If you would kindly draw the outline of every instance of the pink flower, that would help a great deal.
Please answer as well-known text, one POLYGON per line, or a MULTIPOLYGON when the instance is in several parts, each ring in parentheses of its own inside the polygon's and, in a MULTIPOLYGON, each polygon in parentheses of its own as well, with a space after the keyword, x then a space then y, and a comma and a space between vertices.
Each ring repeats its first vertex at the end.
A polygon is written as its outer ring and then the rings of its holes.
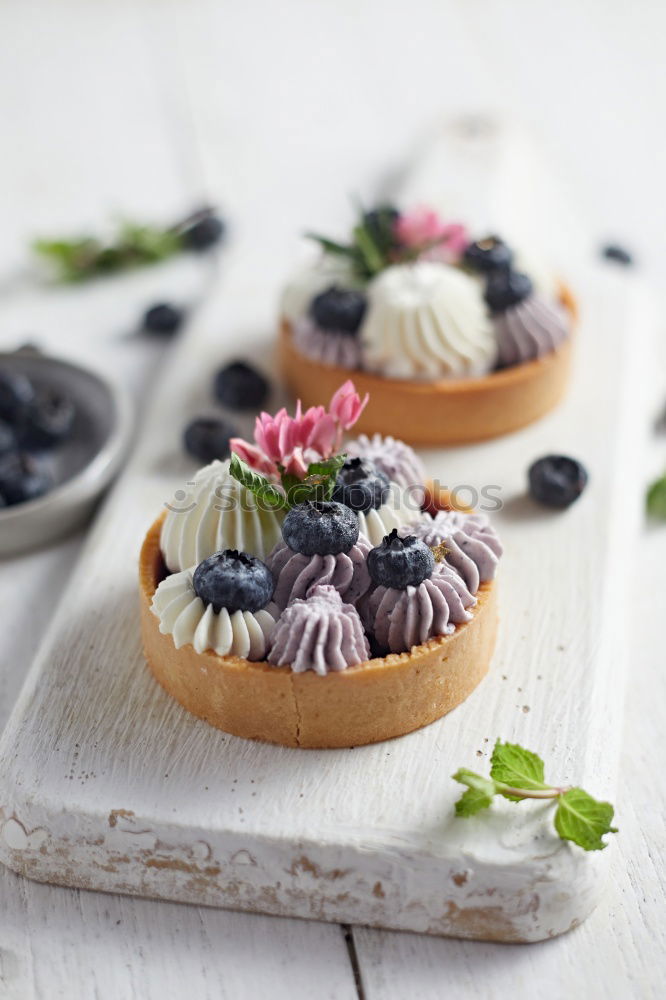
POLYGON ((298 447, 289 455, 284 458, 284 469, 285 473, 295 476, 300 479, 304 479, 307 474, 309 463, 311 459, 306 459, 302 448, 298 447))
POLYGON ((459 223, 445 223, 433 209, 422 206, 398 217, 395 224, 395 233, 400 243, 407 248, 429 247, 422 256, 428 259, 442 260, 448 263, 454 263, 461 257, 469 242, 465 227, 459 223))
POLYGON ((328 458, 332 454, 337 438, 337 426, 333 415, 327 412, 323 406, 311 407, 302 414, 301 409, 301 404, 299 399, 294 420, 294 443, 315 452, 319 458, 328 458))
POLYGON ((348 430, 356 423, 367 403, 369 398, 367 392, 362 402, 356 391, 354 384, 351 380, 347 380, 334 394, 329 405, 329 410, 331 415, 341 428, 348 430))
POLYGON ((266 457, 259 448, 239 438, 232 438, 230 441, 230 450, 240 458, 254 470, 270 477, 276 477, 278 472, 276 464, 266 457))
POLYGON ((295 421, 288 414, 286 409, 282 408, 273 416, 263 412, 256 418, 254 436, 259 449, 270 459, 276 463, 282 463, 285 456, 291 452, 296 443, 295 428, 295 421))

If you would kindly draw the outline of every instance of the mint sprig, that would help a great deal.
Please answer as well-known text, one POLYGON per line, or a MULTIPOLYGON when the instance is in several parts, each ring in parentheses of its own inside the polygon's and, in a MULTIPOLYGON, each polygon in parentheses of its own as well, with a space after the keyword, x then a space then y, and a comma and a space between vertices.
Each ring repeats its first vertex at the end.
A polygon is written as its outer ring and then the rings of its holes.
POLYGON ((302 479, 286 472, 279 466, 280 485, 273 483, 266 477, 252 469, 233 452, 230 461, 230 474, 271 509, 288 510, 297 505, 309 501, 328 501, 334 492, 338 472, 346 460, 346 454, 336 455, 324 460, 312 463, 308 467, 306 476, 302 479))
POLYGON ((612 825, 614 809, 610 803, 596 800, 581 788, 552 786, 546 783, 544 762, 537 754, 518 745, 497 740, 491 759, 490 779, 464 768, 459 769, 453 776, 454 780, 466 786, 466 790, 456 804, 456 814, 461 817, 469 817, 491 806, 494 796, 499 795, 516 802, 527 799, 551 800, 558 805, 554 815, 554 826, 561 839, 571 841, 587 851, 602 850, 607 846, 602 839, 604 835, 618 832, 612 825))
POLYGON ((405 251, 400 245, 395 235, 394 227, 398 212, 392 205, 382 205, 369 211, 365 211, 359 205, 359 220, 353 229, 351 241, 347 243, 335 241, 315 233, 306 233, 307 237, 317 242, 326 253, 346 258, 355 277, 362 282, 366 282, 388 266, 401 260, 401 253, 405 251))
POLYGON ((230 459, 230 474, 270 509, 279 510, 289 510, 289 505, 285 492, 265 477, 255 471, 233 452, 230 459))
POLYGON ((77 237, 40 238, 33 242, 32 249, 51 269, 56 280, 65 283, 79 282, 161 262, 178 254, 188 248, 187 233, 191 226, 212 214, 212 209, 203 209, 171 226, 164 227, 128 220, 118 221, 115 234, 107 240, 92 234, 87 234, 77 237))

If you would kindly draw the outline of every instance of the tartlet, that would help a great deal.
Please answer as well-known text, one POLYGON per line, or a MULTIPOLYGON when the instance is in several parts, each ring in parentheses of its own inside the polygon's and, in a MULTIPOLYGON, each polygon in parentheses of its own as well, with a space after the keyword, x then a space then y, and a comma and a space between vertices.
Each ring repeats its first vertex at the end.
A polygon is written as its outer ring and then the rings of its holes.
POLYGON ((497 236, 472 242, 461 225, 442 223, 432 211, 424 209, 405 215, 388 206, 364 214, 349 245, 322 240, 323 255, 299 271, 286 286, 281 301, 278 349, 282 375, 290 391, 308 407, 351 375, 360 391, 370 393, 370 403, 357 424, 360 432, 399 435, 413 445, 459 444, 501 436, 537 420, 556 406, 564 395, 569 377, 577 306, 570 288, 554 279, 531 279, 523 273, 523 264, 497 236), (369 260, 363 255, 369 241, 373 250, 369 260))
MULTIPOLYGON (((400 736, 435 721, 466 699, 487 672, 495 643, 498 615, 494 574, 501 552, 500 542, 484 516, 449 510, 446 497, 423 485, 424 474, 418 458, 403 442, 362 437, 349 443, 346 460, 330 454, 309 455, 309 468, 331 462, 330 492, 337 500, 319 498, 328 487, 321 474, 301 477, 301 490, 321 491, 270 513, 261 523, 271 540, 278 524, 283 537, 263 560, 241 547, 244 539, 261 548, 252 496, 242 498, 242 514, 218 511, 230 523, 201 531, 200 522, 211 517, 206 491, 220 498, 219 483, 235 477, 233 495, 238 500, 247 468, 237 456, 258 447, 235 441, 232 463, 215 463, 194 477, 198 506, 169 507, 149 528, 139 559, 141 622, 145 658, 156 680, 188 711, 230 734, 296 748, 350 747, 400 736), (359 516, 364 505, 381 523, 391 503, 388 492, 392 487, 410 491, 431 514, 417 507, 400 514, 377 545, 368 537, 376 522, 359 516), (232 548, 213 550, 219 536, 232 548), (195 550, 198 566, 183 566, 195 550), (174 547, 174 520, 182 520, 174 547)), ((295 427, 307 427, 321 447, 328 419, 335 410, 340 429, 355 423, 363 404, 346 385, 337 405, 313 414, 258 419, 257 441, 270 452, 271 431, 280 424, 282 445, 295 427)), ((287 464, 301 460, 297 448, 281 456, 287 464)), ((282 492, 290 481, 285 477, 273 487, 282 492)))

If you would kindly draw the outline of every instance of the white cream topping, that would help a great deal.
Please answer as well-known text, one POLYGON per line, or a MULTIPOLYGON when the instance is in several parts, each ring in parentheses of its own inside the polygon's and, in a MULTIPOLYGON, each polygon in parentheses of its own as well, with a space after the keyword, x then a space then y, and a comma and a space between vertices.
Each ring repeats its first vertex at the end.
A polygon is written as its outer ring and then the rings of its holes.
POLYGON ((494 367, 497 353, 495 338, 478 282, 457 269, 440 263, 424 262, 389 267, 370 283, 368 290, 369 306, 360 331, 364 367, 389 377, 421 379, 435 379, 448 376, 471 376, 485 374, 494 367))
POLYGON ((170 634, 177 649, 190 643, 198 654, 210 649, 222 656, 234 656, 256 661, 264 659, 268 648, 268 639, 275 625, 275 619, 268 610, 230 612, 223 608, 217 614, 211 605, 206 606, 195 592, 193 585, 193 571, 188 569, 165 578, 159 585, 154 595, 151 610, 160 621, 159 629, 162 634, 170 634))
POLYGON ((197 565, 204 559, 221 550, 235 549, 264 559, 281 537, 281 524, 284 517, 284 512, 263 509, 254 496, 229 474, 229 462, 217 460, 195 473, 193 480, 175 494, 162 527, 160 545, 167 567, 173 573, 197 565))
POLYGON ((344 259, 325 255, 302 266, 291 276, 282 293, 280 304, 281 315, 292 323, 308 314, 313 298, 333 285, 339 285, 346 288, 354 287, 355 283, 348 263, 344 259))
POLYGON ((391 484, 391 495, 388 501, 379 508, 363 512, 358 512, 359 528, 360 533, 368 538, 373 547, 379 545, 384 537, 394 528, 398 529, 414 520, 418 513, 413 506, 408 506, 403 495, 403 491, 395 484, 391 484))

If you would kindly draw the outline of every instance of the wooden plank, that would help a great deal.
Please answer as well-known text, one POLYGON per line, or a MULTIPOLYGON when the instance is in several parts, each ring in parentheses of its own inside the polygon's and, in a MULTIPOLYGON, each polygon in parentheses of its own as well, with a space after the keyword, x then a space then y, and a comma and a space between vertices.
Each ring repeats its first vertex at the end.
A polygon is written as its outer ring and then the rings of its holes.
POLYGON ((142 664, 136 618, 135 559, 142 533, 172 486, 173 457, 182 421, 206 386, 217 348, 209 317, 226 308, 225 319, 240 329, 251 304, 228 288, 176 352, 155 398, 133 464, 97 523, 46 642, 31 672, 0 749, 4 824, 0 850, 7 865, 40 880, 276 913, 375 924, 460 936, 534 940, 561 932, 588 915, 601 894, 606 858, 574 850, 555 840, 541 808, 516 810, 508 803, 481 819, 464 823, 451 818, 457 789, 447 777, 459 764, 485 763, 495 736, 519 740, 543 752, 553 773, 606 794, 613 788, 617 742, 608 744, 608 729, 618 732, 622 684, 618 648, 623 596, 621 568, 634 535, 634 500, 622 488, 636 455, 632 435, 641 412, 627 398, 636 388, 623 344, 639 344, 646 325, 637 288, 589 278, 581 289, 587 307, 574 386, 567 404, 545 421, 505 440, 463 451, 427 454, 428 465, 448 485, 498 485, 505 505, 496 519, 508 549, 501 580, 504 628, 491 676, 462 707, 436 725, 392 743, 340 752, 293 752, 230 738, 191 718, 157 688, 142 664), (592 471, 585 500, 560 517, 534 511, 521 497, 528 460, 554 448, 579 454, 592 471))

